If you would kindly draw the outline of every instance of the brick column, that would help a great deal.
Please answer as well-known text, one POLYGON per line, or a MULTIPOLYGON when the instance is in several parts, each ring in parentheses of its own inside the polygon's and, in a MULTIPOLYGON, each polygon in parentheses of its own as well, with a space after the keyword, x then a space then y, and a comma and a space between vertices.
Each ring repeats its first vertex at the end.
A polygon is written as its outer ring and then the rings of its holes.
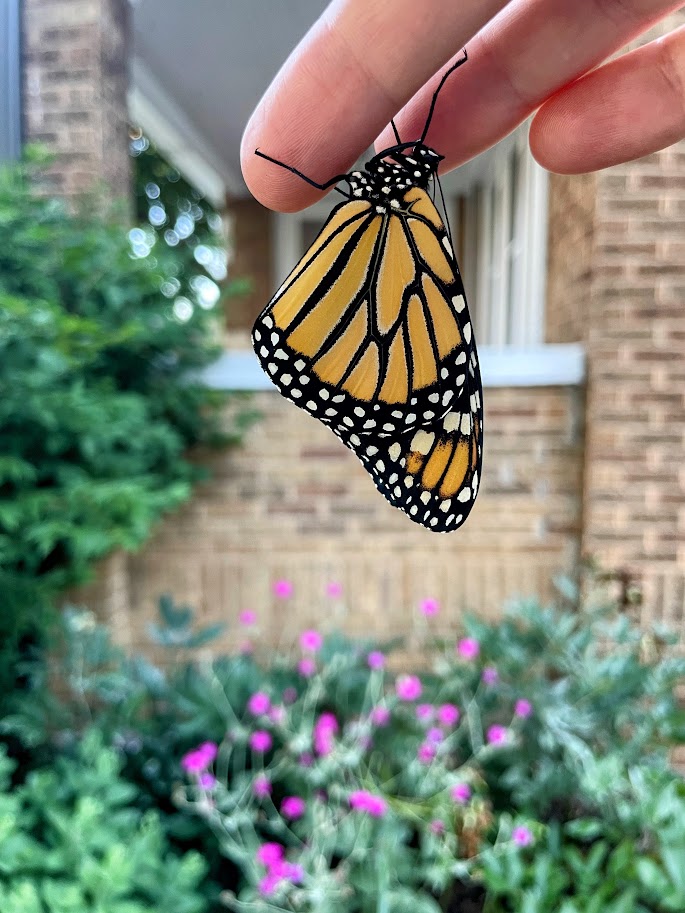
MULTIPOLYGON (((584 550, 598 555, 607 566, 632 568, 643 578, 650 594, 650 611, 668 623, 682 626, 685 610, 685 269, 685 142, 664 151, 598 174, 594 232, 594 251, 587 335, 589 373, 585 502, 584 550)), ((660 29, 681 23, 685 17, 682 12, 671 17, 660 29)))
POLYGON ((24 132, 25 142, 40 142, 58 157, 50 173, 50 191, 71 198, 104 182, 116 196, 127 196, 130 189, 130 169, 126 96, 128 77, 128 52, 130 41, 130 0, 23 0, 23 42, 24 132))
POLYGON ((228 224, 231 252, 230 276, 245 277, 251 281, 251 290, 246 294, 231 300, 227 307, 227 326, 229 330, 250 330, 255 319, 273 295, 273 214, 252 198, 226 198, 225 217, 228 224))

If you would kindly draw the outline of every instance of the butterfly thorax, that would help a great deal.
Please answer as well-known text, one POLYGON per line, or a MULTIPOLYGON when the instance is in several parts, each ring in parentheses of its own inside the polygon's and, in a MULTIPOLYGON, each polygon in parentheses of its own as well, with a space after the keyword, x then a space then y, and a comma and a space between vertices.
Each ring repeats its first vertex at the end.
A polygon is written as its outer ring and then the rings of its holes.
POLYGON ((404 196, 411 187, 426 188, 433 177, 442 158, 438 153, 421 143, 417 143, 408 149, 398 150, 392 147, 380 153, 366 163, 364 172, 356 171, 349 175, 348 180, 352 197, 357 199, 368 200, 383 208, 401 209, 404 196))

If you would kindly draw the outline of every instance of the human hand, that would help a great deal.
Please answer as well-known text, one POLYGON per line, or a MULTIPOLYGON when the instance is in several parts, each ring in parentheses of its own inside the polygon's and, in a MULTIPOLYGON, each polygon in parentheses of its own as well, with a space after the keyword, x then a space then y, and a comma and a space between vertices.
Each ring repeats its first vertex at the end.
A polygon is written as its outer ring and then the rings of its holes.
POLYGON ((302 180, 254 155, 256 147, 321 182, 348 170, 375 138, 378 151, 396 142, 388 124, 393 115, 403 141, 420 137, 433 91, 446 64, 467 47, 470 61, 446 82, 441 94, 426 142, 446 157, 441 171, 449 170, 488 148, 537 109, 530 131, 530 147, 538 162, 551 171, 570 174, 596 170, 657 151, 685 137, 685 26, 593 70, 606 58, 682 5, 682 0, 511 0, 463 0, 459 4, 430 0, 334 0, 281 68, 247 125, 241 146, 242 170, 249 189, 265 206, 285 212, 305 208, 322 195, 302 180))

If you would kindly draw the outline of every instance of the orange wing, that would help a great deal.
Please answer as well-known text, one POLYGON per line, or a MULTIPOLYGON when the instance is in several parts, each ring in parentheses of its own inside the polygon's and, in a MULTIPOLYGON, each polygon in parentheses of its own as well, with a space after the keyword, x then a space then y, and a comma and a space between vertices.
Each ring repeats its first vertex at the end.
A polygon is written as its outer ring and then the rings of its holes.
POLYGON ((425 425, 444 415, 465 387, 467 354, 471 349, 471 329, 461 281, 442 220, 426 192, 414 187, 405 195, 402 207, 390 212, 367 201, 350 201, 337 206, 314 243, 254 324, 253 340, 259 360, 283 395, 341 432, 387 435, 425 425))

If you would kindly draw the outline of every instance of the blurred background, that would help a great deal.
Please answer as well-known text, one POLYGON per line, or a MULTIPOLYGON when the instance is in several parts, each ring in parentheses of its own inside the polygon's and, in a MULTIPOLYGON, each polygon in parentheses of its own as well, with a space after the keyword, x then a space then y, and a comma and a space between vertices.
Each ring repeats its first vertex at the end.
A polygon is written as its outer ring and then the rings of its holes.
MULTIPOLYGON (((324 428, 280 397, 261 371, 248 343, 252 322, 320 229, 331 206, 329 199, 292 216, 268 211, 250 197, 241 177, 238 146, 248 117, 285 58, 324 7, 323 0, 198 0, 0 0, 0 575, 4 693, 28 693, 59 607, 77 605, 89 611, 66 616, 67 641, 83 631, 101 631, 108 645, 90 643, 96 668, 121 671, 117 689, 138 675, 117 666, 122 656, 145 655, 148 690, 180 661, 172 647, 200 650, 202 659, 254 649, 249 612, 258 615, 261 644, 290 646, 303 628, 367 638, 403 637, 410 655, 425 655, 427 615, 434 635, 456 636, 468 611, 496 628, 508 601, 557 599, 559 577, 567 607, 582 602, 581 569, 594 566, 593 583, 611 584, 612 605, 635 624, 637 645, 654 623, 670 630, 674 657, 685 643, 685 152, 683 144, 600 173, 567 177, 545 173, 529 155, 526 125, 443 181, 481 358, 485 398, 485 452, 482 490, 467 525, 455 535, 435 536, 387 505, 353 455, 324 428)), ((35 728, 6 706, 15 753, 47 742, 48 710, 35 728)), ((84 695, 92 683, 69 667, 56 691, 84 695)), ((150 771, 139 776, 149 784, 169 747, 157 731, 150 771)), ((192 748, 194 736, 174 717, 175 751, 192 748)), ((219 744, 225 726, 210 715, 204 733, 219 744)), ((647 39, 685 22, 681 11, 663 22, 647 39)), ((6 901, 2 913, 51 909, 6 901)), ((98 679, 96 705, 108 700, 107 686, 98 679)), ((128 738, 120 721, 110 727, 120 741, 128 738)), ((72 718, 59 732, 82 732, 72 718)))
POLYGON ((141 552, 115 554, 99 575, 124 634, 134 642, 160 590, 170 590, 212 616, 233 619, 241 606, 266 602, 270 580, 286 575, 296 578, 303 603, 314 605, 329 577, 343 582, 355 608, 344 622, 350 630, 370 630, 380 602, 391 606, 397 631, 405 630, 411 606, 427 591, 446 602, 454 620, 465 607, 496 608, 513 594, 544 593, 554 573, 574 570, 582 554, 635 576, 682 631, 685 601, 683 481, 683 156, 678 147, 597 174, 568 177, 547 174, 534 163, 527 148, 525 127, 445 179, 445 189, 482 356, 487 412, 487 452, 483 491, 470 521, 457 536, 434 537, 388 509, 353 456, 316 423, 276 396, 249 350, 248 333, 252 321, 320 228, 331 205, 329 200, 296 215, 269 212, 250 198, 240 176, 239 142, 246 119, 286 55, 325 5, 317 0, 298 0, 276 14, 269 2, 229 3, 205 0, 200 9, 176 1, 25 3, 21 20, 15 3, 6 1, 4 157, 18 156, 22 143, 39 143, 55 156, 40 186, 69 203, 103 183, 140 226, 129 234, 133 257, 160 261, 175 251, 184 263, 162 287, 171 320, 193 327, 193 312, 212 312, 214 339, 225 350, 204 375, 215 389, 253 391, 249 406, 261 415, 237 447, 211 457, 212 481, 197 489, 191 503, 164 522, 141 552))

